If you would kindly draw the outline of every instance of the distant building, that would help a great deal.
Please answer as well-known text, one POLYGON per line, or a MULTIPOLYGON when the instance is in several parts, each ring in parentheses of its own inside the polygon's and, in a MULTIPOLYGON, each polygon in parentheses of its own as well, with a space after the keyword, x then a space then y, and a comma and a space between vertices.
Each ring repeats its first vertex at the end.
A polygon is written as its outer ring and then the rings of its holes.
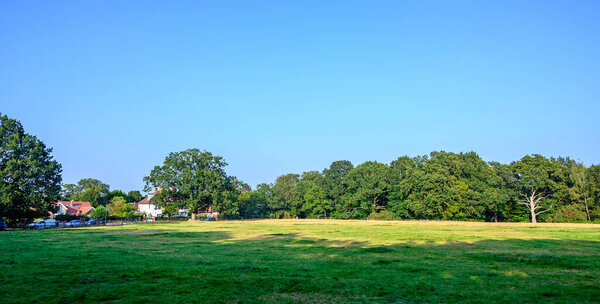
POLYGON ((209 206, 207 210, 201 211, 198 214, 202 216, 217 218, 218 218, 219 214, 220 213, 216 212, 213 211, 211 206, 209 206))
POLYGON ((57 215, 69 214, 75 216, 89 216, 91 212, 95 209, 90 202, 68 201, 60 201, 55 204, 57 208, 57 212, 53 214, 53 217, 57 215))
POLYGON ((148 216, 157 217, 162 216, 162 209, 149 201, 154 197, 156 193, 147 196, 139 202, 136 205, 136 211, 141 213, 145 213, 148 216))
MULTIPOLYGON (((139 202, 134 203, 137 212, 144 213, 148 216, 159 217, 163 215, 163 209, 155 204, 151 202, 151 199, 160 192, 156 188, 154 194, 150 194, 139 202)), ((211 207, 209 207, 208 210, 202 211, 197 214, 201 215, 205 215, 208 217, 213 217, 218 218, 218 212, 213 212, 211 207)), ((179 208, 177 216, 183 216, 181 217, 187 216, 189 212, 188 208, 179 208)))

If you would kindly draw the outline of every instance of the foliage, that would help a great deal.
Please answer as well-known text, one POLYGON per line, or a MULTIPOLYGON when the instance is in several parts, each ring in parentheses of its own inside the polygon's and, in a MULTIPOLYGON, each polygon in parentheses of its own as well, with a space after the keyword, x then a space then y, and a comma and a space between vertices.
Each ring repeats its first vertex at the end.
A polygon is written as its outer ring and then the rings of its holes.
POLYGON ((581 222, 585 222, 587 219, 587 213, 583 210, 583 206, 579 205, 566 205, 560 207, 557 211, 550 219, 551 222, 574 222, 572 223, 581 222))
POLYGON ((36 137, 26 133, 20 122, 0 113, 0 177, 0 221, 6 221, 7 225, 13 226, 22 225, 34 218, 46 216, 48 212, 53 210, 53 203, 59 199, 60 192, 61 174, 61 165, 51 157, 52 149, 46 147, 44 143, 36 137))
POLYGON ((93 207, 105 205, 109 202, 112 197, 110 195, 110 186, 97 179, 90 178, 86 178, 81 180, 76 184, 65 184, 62 189, 61 196, 63 200, 69 200, 90 202, 93 207))
POLYGON ((109 215, 118 218, 127 218, 128 213, 134 213, 135 209, 132 203, 128 203, 124 197, 118 196, 114 196, 106 207, 109 215))
POLYGON ((392 212, 388 211, 384 211, 380 212, 375 212, 371 213, 368 217, 369 220, 395 220, 400 219, 397 215, 392 212))
MULTIPOLYGON (((581 221, 581 211, 585 212, 585 221, 600 220, 600 166, 587 167, 568 158, 549 158, 539 155, 528 155, 509 164, 485 161, 474 152, 458 153, 435 151, 427 155, 412 157, 402 156, 388 164, 372 161, 355 166, 347 160, 334 161, 325 170, 286 174, 276 178, 273 184, 260 184, 254 189, 224 171, 226 164, 221 157, 196 149, 168 154, 162 166, 156 166, 145 179, 147 192, 156 189, 152 202, 163 208, 164 214, 175 215, 180 207, 188 207, 192 213, 210 210, 218 212, 223 219, 284 218, 385 219, 416 219, 508 222, 541 221, 581 221)), ((63 195, 74 197, 103 192, 102 200, 104 205, 115 197, 123 198, 126 203, 141 200, 139 191, 123 192, 119 190, 108 192, 109 187, 96 180, 86 179, 75 185, 63 185, 63 195)), ((114 216, 126 217, 128 210, 110 213, 114 216)))
POLYGON ((179 206, 187 206, 192 214, 192 219, 199 212, 213 206, 220 208, 228 212, 232 211, 228 203, 232 198, 230 192, 234 189, 233 180, 226 175, 224 168, 227 164, 221 156, 215 156, 209 152, 196 149, 189 149, 184 151, 171 153, 166 157, 162 166, 155 166, 148 176, 144 177, 146 185, 145 191, 149 191, 155 186, 162 190, 152 199, 160 206, 169 202, 175 203, 179 206))
POLYGON ((358 166, 349 172, 346 177, 345 183, 347 186, 346 194, 344 196, 345 203, 343 207, 351 216, 351 218, 365 218, 370 214, 374 212, 378 212, 386 209, 388 201, 388 197, 391 186, 389 176, 389 167, 385 164, 369 161, 358 166))
POLYGON ((127 195, 132 201, 137 202, 141 201, 143 198, 142 194, 138 190, 134 190, 129 192, 128 191, 127 195))
POLYGON ((70 221, 76 218, 72 215, 67 213, 64 214, 60 214, 55 216, 54 219, 58 221, 70 221))
POLYGON ((296 174, 287 174, 277 178, 274 185, 271 188, 271 199, 269 203, 269 209, 271 213, 277 214, 280 219, 284 212, 293 214, 297 214, 302 202, 300 193, 298 190, 297 185, 300 180, 300 175, 296 174))
POLYGON ((366 162, 355 167, 348 161, 336 161, 321 172, 310 171, 299 174, 292 173, 278 177, 274 184, 260 184, 257 189, 239 197, 238 204, 241 215, 246 218, 281 218, 285 217, 354 219, 377 218, 469 220, 484 221, 547 221, 559 211, 563 214, 556 218, 565 218, 563 213, 574 209, 566 206, 582 206, 589 222, 600 218, 600 169, 597 165, 587 168, 567 158, 546 158, 540 155, 528 155, 510 164, 503 164, 496 162, 486 162, 474 152, 458 153, 437 151, 426 155, 414 157, 402 156, 388 165, 372 161, 366 162))
POLYGON ((177 215, 179 209, 177 204, 172 202, 167 202, 162 205, 162 210, 164 215, 172 216, 173 215, 177 215))
POLYGON ((94 219, 104 219, 108 217, 108 210, 103 206, 98 206, 90 213, 90 217, 94 219))

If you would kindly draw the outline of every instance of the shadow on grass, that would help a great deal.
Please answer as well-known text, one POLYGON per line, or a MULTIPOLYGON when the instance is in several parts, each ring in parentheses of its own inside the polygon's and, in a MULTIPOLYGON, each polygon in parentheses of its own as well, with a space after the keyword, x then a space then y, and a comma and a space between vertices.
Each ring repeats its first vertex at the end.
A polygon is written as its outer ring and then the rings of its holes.
POLYGON ((305 237, 295 233, 274 233, 239 239, 225 231, 182 232, 165 229, 147 230, 138 233, 122 230, 80 230, 75 234, 51 233, 47 235, 55 245, 51 247, 44 246, 46 239, 36 239, 40 234, 31 233, 12 243, 0 258, 0 290, 9 302, 133 302, 211 303, 283 303, 452 302, 486 303, 495 302, 536 303, 542 301, 557 303, 594 303, 600 298, 600 241, 534 239, 485 240, 470 243, 462 242, 429 243, 407 242, 377 247, 363 241, 334 240, 305 237))

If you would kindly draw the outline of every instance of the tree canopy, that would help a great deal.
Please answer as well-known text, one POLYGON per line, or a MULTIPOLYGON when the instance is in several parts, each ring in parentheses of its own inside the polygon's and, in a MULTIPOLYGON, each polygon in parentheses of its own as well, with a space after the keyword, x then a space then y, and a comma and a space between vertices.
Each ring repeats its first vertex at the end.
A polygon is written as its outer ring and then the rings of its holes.
POLYGON ((97 179, 91 178, 80 179, 77 184, 64 184, 61 194, 62 199, 66 200, 83 201, 90 202, 95 207, 109 203, 110 199, 110 186, 97 179))
MULTIPOLYGON (((225 172, 226 163, 222 157, 195 148, 169 154, 161 165, 155 167, 145 179, 145 190, 153 194, 152 202, 164 208, 164 214, 177 214, 178 208, 187 207, 194 217, 197 212, 212 210, 220 213, 221 218, 327 218, 350 219, 428 219, 494 221, 536 221, 572 222, 600 220, 600 166, 585 166, 566 157, 548 158, 537 154, 529 155, 508 164, 484 161, 476 152, 458 153, 439 151, 414 157, 402 156, 388 164, 375 161, 368 161, 355 166, 348 160, 335 161, 326 169, 280 175, 272 184, 262 183, 253 190, 249 185, 225 172)), ((123 198, 126 203, 138 201, 143 197, 139 191, 124 192, 119 190, 110 191, 108 185, 94 179, 83 179, 76 185, 68 184, 63 187, 63 196, 84 200, 88 198, 96 204, 105 205, 115 197, 123 198)))
POLYGON ((388 164, 369 161, 355 167, 348 161, 336 161, 322 171, 308 171, 300 174, 290 173, 278 177, 273 184, 262 184, 248 194, 240 203, 242 214, 248 217, 270 217, 274 218, 293 217, 328 217, 344 219, 359 218, 434 219, 493 221, 563 221, 600 220, 600 166, 585 167, 568 158, 547 158, 540 155, 528 155, 509 164, 485 161, 474 152, 458 153, 436 151, 426 155, 413 157, 403 156, 388 164))
POLYGON ((196 149, 189 149, 184 151, 170 153, 165 159, 163 165, 155 167, 144 179, 146 186, 145 190, 150 191, 154 188, 161 189, 152 200, 159 205, 169 202, 175 202, 179 205, 188 207, 194 218, 199 211, 206 210, 210 207, 224 204, 231 199, 228 192, 233 188, 231 178, 225 173, 224 168, 227 164, 221 156, 216 156, 209 152, 196 149))
POLYGON ((53 203, 59 200, 62 179, 61 174, 61 166, 51 155, 52 149, 46 147, 44 143, 35 136, 26 133, 20 122, 0 114, 0 219, 5 221, 10 225, 17 225, 25 223, 33 218, 47 215, 53 208, 53 203))

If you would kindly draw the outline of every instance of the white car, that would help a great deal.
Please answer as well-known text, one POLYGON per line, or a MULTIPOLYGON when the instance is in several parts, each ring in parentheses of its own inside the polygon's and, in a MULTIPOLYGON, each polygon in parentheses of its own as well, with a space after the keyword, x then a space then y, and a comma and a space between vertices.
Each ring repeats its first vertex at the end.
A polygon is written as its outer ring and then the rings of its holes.
POLYGON ((52 219, 47 219, 45 220, 39 220, 35 222, 28 225, 28 228, 35 229, 55 228, 58 227, 58 223, 56 220, 52 219))

